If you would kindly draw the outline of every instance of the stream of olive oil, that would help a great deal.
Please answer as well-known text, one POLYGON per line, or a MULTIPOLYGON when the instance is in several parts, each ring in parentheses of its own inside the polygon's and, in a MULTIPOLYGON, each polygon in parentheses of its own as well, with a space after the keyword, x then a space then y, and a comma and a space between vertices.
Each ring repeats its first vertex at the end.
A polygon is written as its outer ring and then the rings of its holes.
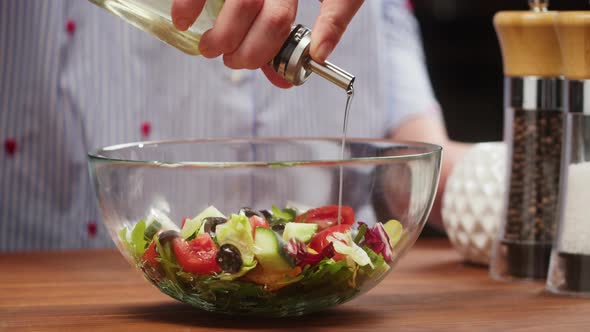
MULTIPOLYGON (((346 143, 347 129, 349 113, 351 105, 354 95, 354 89, 352 85, 346 92, 347 96, 345 110, 344 115, 342 136, 340 157, 341 161, 344 161, 345 147, 346 143)), ((338 224, 342 223, 341 222, 342 196, 343 188, 343 166, 342 163, 339 167, 339 181, 338 204, 338 224)))

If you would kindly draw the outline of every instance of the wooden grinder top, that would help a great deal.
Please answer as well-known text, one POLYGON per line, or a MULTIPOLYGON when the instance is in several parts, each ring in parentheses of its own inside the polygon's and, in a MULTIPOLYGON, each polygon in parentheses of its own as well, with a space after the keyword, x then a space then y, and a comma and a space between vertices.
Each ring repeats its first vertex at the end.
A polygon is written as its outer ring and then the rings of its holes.
POLYGON ((502 52, 505 76, 516 77, 529 76, 552 77, 558 77, 562 75, 560 48, 555 27, 557 12, 548 11, 544 8, 527 11, 500 11, 494 17, 494 24, 502 52))
POLYGON ((563 75, 568 79, 581 80, 590 79, 590 11, 573 11, 571 12, 561 12, 557 15, 556 24, 556 28, 559 38, 563 60, 563 75))

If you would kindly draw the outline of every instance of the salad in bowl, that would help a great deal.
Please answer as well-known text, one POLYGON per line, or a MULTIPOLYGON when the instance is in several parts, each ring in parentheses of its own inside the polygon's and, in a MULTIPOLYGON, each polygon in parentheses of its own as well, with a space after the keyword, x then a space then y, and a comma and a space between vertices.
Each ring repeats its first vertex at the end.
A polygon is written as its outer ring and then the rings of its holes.
POLYGON ((272 311, 282 312, 301 303, 321 307, 342 303, 363 291, 365 283, 378 281, 385 276, 396 253, 395 248, 403 233, 403 227, 396 219, 372 225, 356 221, 353 209, 347 206, 330 205, 303 211, 289 207, 280 209, 275 206, 268 210, 255 211, 246 207, 226 216, 212 205, 191 218, 183 218, 181 229, 161 211, 152 211, 147 218, 130 227, 121 228, 119 234, 128 254, 145 274, 146 278, 163 292, 181 301, 218 312, 253 314, 272 311))
POLYGON ((269 317, 297 316, 343 304, 373 288, 390 273, 419 236, 432 206, 437 187, 441 158, 441 147, 422 143, 398 143, 385 140, 349 139, 344 148, 344 159, 340 139, 269 139, 260 138, 169 141, 134 143, 104 148, 90 155, 90 168, 104 224, 121 253, 160 291, 180 301, 210 312, 235 315, 253 315, 269 317))

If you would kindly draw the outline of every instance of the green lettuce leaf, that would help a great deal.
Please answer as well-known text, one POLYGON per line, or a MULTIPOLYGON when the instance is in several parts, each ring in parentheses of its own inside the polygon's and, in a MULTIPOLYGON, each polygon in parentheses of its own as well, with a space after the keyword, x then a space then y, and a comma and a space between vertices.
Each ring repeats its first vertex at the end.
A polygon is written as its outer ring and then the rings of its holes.
POLYGON ((305 288, 316 288, 320 291, 328 293, 332 292, 336 289, 349 288, 350 282, 354 283, 354 269, 350 267, 345 259, 341 260, 337 262, 331 259, 326 258, 317 265, 313 267, 304 270, 304 276, 300 283, 305 288))
POLYGON ((119 231, 118 235, 120 240, 126 248, 130 253, 133 253, 133 247, 132 245, 127 239, 128 228, 126 227, 122 227, 119 231))
POLYGON ((276 224, 286 223, 290 222, 294 222, 296 217, 296 211, 293 209, 289 208, 281 209, 273 205, 272 208, 272 217, 269 223, 272 226, 276 224))
POLYGON ((217 226, 216 235, 216 240, 220 247, 225 244, 230 244, 236 247, 240 252, 243 263, 241 269, 236 273, 232 274, 228 273, 224 273, 220 275, 220 279, 231 280, 238 278, 244 275, 249 271, 256 267, 257 263, 254 253, 254 240, 251 230, 251 226, 246 216, 232 214, 227 222, 217 226))
POLYGON ((373 268, 369 268, 368 266, 361 268, 361 271, 366 274, 369 278, 373 278, 377 279, 384 275, 390 268, 389 264, 385 261, 382 255, 374 252, 373 250, 366 246, 361 247, 367 254, 373 264, 373 268))
POLYGON ((121 241, 125 246, 128 250, 130 254, 138 260, 139 260, 144 253, 151 239, 145 239, 146 222, 142 220, 135 225, 131 231, 126 227, 121 228, 119 231, 119 237, 121 241))
POLYGON ((358 231, 354 239, 354 243, 358 245, 364 238, 365 232, 366 234, 367 228, 368 227, 366 224, 362 223, 358 229, 358 231))

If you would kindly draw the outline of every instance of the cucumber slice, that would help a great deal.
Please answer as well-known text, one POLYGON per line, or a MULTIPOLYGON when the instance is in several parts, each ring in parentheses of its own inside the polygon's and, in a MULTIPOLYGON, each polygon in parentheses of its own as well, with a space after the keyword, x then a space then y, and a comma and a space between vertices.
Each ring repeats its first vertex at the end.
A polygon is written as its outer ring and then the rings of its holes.
POLYGON ((145 238, 150 241, 158 231, 163 230, 179 230, 179 227, 163 212, 157 209, 151 209, 146 220, 145 238))
POLYGON ((259 263, 263 268, 264 270, 273 273, 270 271, 284 271, 292 269, 294 266, 293 262, 286 257, 288 257, 280 243, 279 239, 275 232, 270 229, 258 227, 255 231, 254 254, 259 263))
POLYGON ((187 221, 184 226, 180 233, 183 238, 187 239, 193 235, 198 229, 201 233, 200 229, 202 228, 203 220, 210 217, 217 217, 226 218, 223 214, 213 206, 209 206, 209 207, 202 211, 202 212, 192 219, 187 221))
POLYGON ((318 224, 308 223, 296 223, 290 222, 292 223, 286 223, 283 233, 283 240, 287 242, 292 239, 296 239, 301 241, 305 243, 309 242, 316 233, 318 228, 318 224))

